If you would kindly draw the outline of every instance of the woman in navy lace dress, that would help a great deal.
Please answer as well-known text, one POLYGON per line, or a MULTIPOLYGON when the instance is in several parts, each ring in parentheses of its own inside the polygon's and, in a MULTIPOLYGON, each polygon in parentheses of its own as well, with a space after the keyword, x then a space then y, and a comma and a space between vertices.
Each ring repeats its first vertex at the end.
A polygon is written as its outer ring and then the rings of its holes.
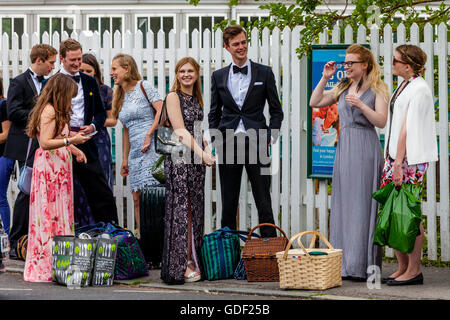
POLYGON ((204 217, 204 198, 205 166, 214 166, 215 160, 206 142, 203 138, 201 124, 204 116, 199 71, 200 67, 194 59, 187 57, 178 62, 175 69, 176 79, 171 92, 166 96, 167 114, 175 132, 180 139, 188 148, 185 157, 175 158, 168 154, 165 159, 166 191, 166 207, 164 221, 164 243, 161 276, 162 280, 169 284, 181 284, 185 282, 192 282, 201 280, 200 250, 203 233, 204 217))
MULTIPOLYGON (((114 181, 112 165, 111 140, 106 127, 114 127, 116 123, 112 116, 112 100, 113 92, 111 88, 103 83, 102 74, 97 60, 93 54, 85 53, 82 57, 82 63, 80 69, 80 71, 93 77, 96 78, 100 91, 101 98, 107 114, 107 118, 103 128, 97 128, 97 134, 92 138, 95 142, 98 149, 99 159, 105 175, 111 189, 113 189, 113 181, 114 181)), ((81 226, 95 223, 93 216, 83 189, 74 175, 74 188, 80 189, 79 196, 77 203, 75 217, 78 226, 81 226)))

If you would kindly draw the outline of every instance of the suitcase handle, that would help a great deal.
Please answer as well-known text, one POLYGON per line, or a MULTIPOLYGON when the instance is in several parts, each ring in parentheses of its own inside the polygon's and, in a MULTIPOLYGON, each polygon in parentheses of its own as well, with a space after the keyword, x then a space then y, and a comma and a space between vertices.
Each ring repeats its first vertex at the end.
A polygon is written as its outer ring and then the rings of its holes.
POLYGON ((286 247, 283 257, 283 259, 286 259, 287 257, 288 252, 294 240, 298 238, 298 244, 308 257, 311 257, 301 242, 301 237, 308 234, 312 234, 314 235, 309 247, 310 249, 314 247, 314 244, 317 236, 319 236, 324 242, 328 247, 330 249, 334 249, 332 245, 329 242, 320 232, 314 231, 304 231, 293 236, 289 241, 289 242, 286 247))
POLYGON ((249 233, 247 237, 249 241, 253 232, 254 231, 258 228, 262 226, 270 226, 275 228, 279 230, 286 239, 287 239, 287 237, 284 231, 279 227, 273 224, 269 223, 261 223, 253 228, 249 233))

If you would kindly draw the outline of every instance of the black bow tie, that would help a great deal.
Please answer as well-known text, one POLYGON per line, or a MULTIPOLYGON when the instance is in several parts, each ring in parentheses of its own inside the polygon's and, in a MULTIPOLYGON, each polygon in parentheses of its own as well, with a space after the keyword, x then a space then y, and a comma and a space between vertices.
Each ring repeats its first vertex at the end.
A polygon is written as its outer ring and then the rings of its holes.
POLYGON ((77 83, 79 83, 80 79, 80 75, 74 75, 76 76, 71 76, 73 80, 77 83))
POLYGON ((248 66, 245 66, 241 68, 236 65, 233 65, 233 73, 239 73, 239 72, 243 74, 247 75, 248 71, 248 66))
POLYGON ((40 75, 42 76, 36 76, 37 80, 40 82, 42 82, 44 80, 44 76, 40 75))

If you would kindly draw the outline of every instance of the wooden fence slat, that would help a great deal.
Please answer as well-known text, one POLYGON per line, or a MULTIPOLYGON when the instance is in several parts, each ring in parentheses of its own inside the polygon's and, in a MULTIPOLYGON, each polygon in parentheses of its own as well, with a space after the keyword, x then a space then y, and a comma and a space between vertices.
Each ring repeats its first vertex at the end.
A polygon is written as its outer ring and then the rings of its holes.
POLYGON ((291 174, 290 155, 290 141, 291 119, 291 67, 290 63, 291 31, 288 27, 283 30, 282 37, 283 41, 282 46, 281 63, 283 75, 282 91, 281 98, 284 117, 281 129, 281 142, 282 146, 281 173, 282 171, 281 180, 281 203, 282 211, 281 226, 284 231, 290 234, 291 221, 290 220, 290 206, 291 200, 290 196, 291 184, 290 178, 291 174))
POLYGON ((439 147, 440 153, 440 208, 440 225, 441 247, 441 257, 442 261, 450 261, 450 232, 449 209, 449 155, 448 139, 449 131, 448 120, 449 122, 448 107, 449 92, 448 83, 448 50, 447 27, 445 23, 440 23, 438 30, 438 61, 439 83, 439 105, 440 141, 439 147))
MULTIPOLYGON (((427 217, 427 228, 426 232, 428 252, 427 252, 429 260, 436 260, 437 258, 437 218, 436 188, 436 163, 432 162, 429 167, 426 174, 427 178, 427 205, 426 209, 422 211, 427 217)), ((433 27, 428 23, 424 29, 424 44, 425 42, 424 50, 428 57, 434 57, 433 34, 433 27)), ((425 77, 434 97, 434 59, 427 59, 425 77)))
MULTIPOLYGON (((278 217, 280 212, 280 204, 281 200, 280 189, 280 180, 281 178, 280 165, 281 160, 280 155, 280 136, 275 143, 271 147, 271 151, 272 161, 271 165, 272 175, 271 185, 272 197, 272 209, 274 213, 274 220, 277 225, 281 225, 278 217)), ((280 45, 279 47, 281 32, 280 34, 280 29, 277 27, 272 30, 272 43, 270 51, 271 60, 272 64, 272 68, 274 75, 279 96, 281 96, 281 80, 280 51, 280 45)))

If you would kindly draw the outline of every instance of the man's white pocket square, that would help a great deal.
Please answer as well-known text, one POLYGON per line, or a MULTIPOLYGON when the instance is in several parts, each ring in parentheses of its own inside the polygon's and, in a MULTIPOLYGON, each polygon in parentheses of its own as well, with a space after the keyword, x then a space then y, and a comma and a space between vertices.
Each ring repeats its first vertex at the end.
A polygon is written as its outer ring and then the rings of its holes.
POLYGON ((263 82, 255 82, 254 84, 255 86, 259 85, 263 85, 263 82))

